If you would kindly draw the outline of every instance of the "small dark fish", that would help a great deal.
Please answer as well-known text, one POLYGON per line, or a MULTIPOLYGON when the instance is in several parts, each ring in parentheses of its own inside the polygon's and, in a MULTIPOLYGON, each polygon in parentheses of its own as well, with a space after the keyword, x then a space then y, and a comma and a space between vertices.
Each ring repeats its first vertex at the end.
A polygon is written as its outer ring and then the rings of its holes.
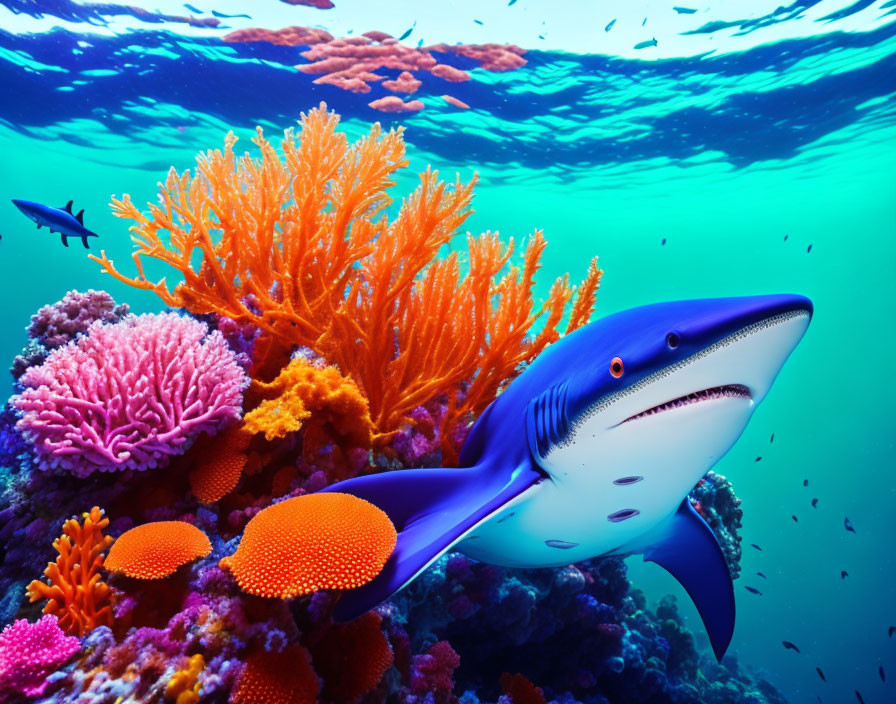
POLYGON ((605 32, 609 32, 617 21, 616 19, 612 19, 605 27, 605 32))
POLYGON ((878 670, 880 678, 881 678, 882 682, 886 682, 886 678, 884 670, 882 666, 879 666, 879 670, 878 670))
POLYGON ((849 518, 845 516, 844 523, 845 529, 850 532, 856 533, 856 532, 849 518))
POLYGON ((661 246, 664 246, 666 243, 667 242, 667 238, 663 238, 661 242, 661 246))
POLYGON ((813 498, 811 504, 813 508, 817 508, 818 500, 817 498, 813 498))
POLYGON ((860 704, 865 704, 865 702, 862 696, 858 690, 855 690, 855 694, 860 704))
POLYGON ((636 50, 638 50, 650 47, 655 47, 659 44, 655 38, 650 39, 652 40, 648 40, 637 43, 633 48, 636 50))
POLYGON ((508 2, 508 7, 512 6, 518 1, 516 0, 510 0, 509 4, 508 2))
POLYGON ((775 435, 776 434, 772 433, 770 439, 770 443, 773 443, 774 441, 775 435))
POLYGON ((759 545, 755 544, 751 544, 752 547, 759 551, 762 551, 762 549, 759 545))
POLYGON ((484 23, 482 21, 474 19, 473 21, 477 24, 479 25, 483 25, 484 23))
POLYGON ((212 9, 211 14, 216 17, 226 19, 235 18, 240 18, 253 19, 247 14, 226 14, 212 9))
POLYGON ((784 238, 785 243, 788 240, 789 236, 790 235, 785 235, 784 238))
POLYGON ((761 596, 763 594, 759 590, 753 587, 749 586, 745 586, 745 589, 751 593, 761 596))
POLYGON ((646 16, 642 22, 642 26, 643 28, 646 24, 647 18, 646 16))
POLYGON ((793 521, 798 523, 798 520, 796 516, 794 515, 792 515, 792 519, 793 521))
POLYGON ((888 636, 891 640, 896 630, 896 626, 890 626, 888 629, 888 636))
POLYGON ((847 571, 843 570, 841 572, 841 579, 844 579, 849 576, 847 571))
POLYGON ((397 40, 401 41, 409 37, 413 31, 416 25, 416 21, 413 26, 405 31, 397 40))
POLYGON ((809 483, 808 479, 804 479, 803 486, 806 487, 807 487, 809 483))
POLYGON ((755 458, 755 462, 758 462, 762 460, 762 456, 758 456, 755 458))
POLYGON ((810 244, 807 249, 807 254, 810 253, 811 253, 813 245, 811 244, 810 244))
POLYGON ((673 10, 680 14, 694 14, 698 10, 690 8, 678 6, 673 6, 673 10))
POLYGON ((538 39, 543 40, 546 38, 542 35, 538 35, 538 39))
POLYGON ((188 4, 185 3, 183 6, 190 11, 197 14, 203 14, 203 11, 199 9, 192 5, 188 4))
POLYGON ((798 653, 800 653, 799 649, 796 645, 791 642, 784 640, 786 641, 782 641, 782 645, 787 649, 793 650, 798 653))
POLYGON ((764 579, 768 579, 767 578, 765 574, 761 572, 757 572, 756 575, 764 579))
POLYGON ((820 667, 816 667, 817 672, 819 676, 823 682, 827 682, 824 674, 820 667))
POLYGON ((423 41, 422 37, 418 42, 417 47, 418 49, 422 47, 424 39, 423 41))

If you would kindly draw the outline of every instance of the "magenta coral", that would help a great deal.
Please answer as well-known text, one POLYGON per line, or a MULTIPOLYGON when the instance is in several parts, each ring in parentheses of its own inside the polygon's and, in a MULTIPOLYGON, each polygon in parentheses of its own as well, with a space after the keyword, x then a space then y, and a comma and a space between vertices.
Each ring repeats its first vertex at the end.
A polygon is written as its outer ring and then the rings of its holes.
POLYGON ((12 695, 40 696, 48 685, 46 679, 79 650, 81 641, 76 637, 67 637, 59 627, 55 616, 46 615, 33 624, 23 619, 6 626, 0 634, 0 702, 15 701, 12 695))
POLYGON ((107 323, 118 323, 129 311, 127 304, 117 305, 111 295, 104 291, 91 289, 83 293, 76 290, 68 291, 60 301, 43 307, 31 318, 31 323, 27 330, 29 337, 37 340, 49 349, 60 347, 75 338, 78 334, 86 332, 90 325, 96 321, 107 323))
POLYGON ((202 431, 213 434, 224 425, 239 418, 243 391, 247 378, 219 331, 209 334, 206 324, 172 313, 131 317, 113 325, 93 324, 87 334, 52 352, 42 365, 31 368, 19 379, 25 390, 13 398, 13 404, 23 415, 17 425, 24 438, 33 444, 42 469, 59 467, 81 477, 100 471, 150 468, 166 464, 171 456, 182 454, 202 431))

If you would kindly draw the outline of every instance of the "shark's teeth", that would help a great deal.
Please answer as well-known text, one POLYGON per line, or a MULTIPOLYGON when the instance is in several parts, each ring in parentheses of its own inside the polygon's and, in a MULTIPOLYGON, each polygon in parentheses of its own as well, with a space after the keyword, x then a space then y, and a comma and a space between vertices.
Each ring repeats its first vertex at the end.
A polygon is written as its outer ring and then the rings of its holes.
POLYGON ((625 419, 622 423, 626 423, 637 419, 699 402, 723 398, 751 398, 751 394, 746 386, 738 384, 720 386, 702 390, 672 400, 656 406, 625 419))

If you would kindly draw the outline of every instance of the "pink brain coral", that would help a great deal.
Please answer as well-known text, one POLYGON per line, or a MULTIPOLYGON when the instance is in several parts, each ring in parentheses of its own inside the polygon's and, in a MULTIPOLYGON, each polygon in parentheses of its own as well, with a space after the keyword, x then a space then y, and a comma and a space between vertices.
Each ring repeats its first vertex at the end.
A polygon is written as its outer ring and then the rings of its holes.
POLYGON ((23 414, 17 425, 23 436, 34 446, 42 469, 59 467, 83 478, 96 471, 143 469, 166 464, 171 456, 182 454, 201 432, 212 434, 240 416, 242 391, 248 381, 220 332, 209 333, 205 323, 172 313, 133 316, 113 325, 93 324, 86 335, 52 352, 42 365, 30 368, 19 381, 26 388, 12 400, 15 408, 23 414))
POLYGON ((43 693, 47 685, 46 678, 53 673, 79 650, 81 641, 76 637, 67 637, 59 627, 55 616, 46 615, 33 624, 23 619, 6 626, 0 634, 0 702, 21 701, 14 695, 37 696, 43 693))

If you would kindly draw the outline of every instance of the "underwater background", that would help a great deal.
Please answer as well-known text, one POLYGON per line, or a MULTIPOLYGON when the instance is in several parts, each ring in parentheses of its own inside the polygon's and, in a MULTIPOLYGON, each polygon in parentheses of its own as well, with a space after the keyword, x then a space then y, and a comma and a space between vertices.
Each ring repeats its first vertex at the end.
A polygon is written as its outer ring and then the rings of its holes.
MULTIPOLYGON (((731 482, 743 509, 741 574, 735 582, 738 616, 730 651, 793 702, 896 702, 896 572, 892 537, 896 528, 896 436, 892 402, 896 355, 896 1, 797 0, 786 5, 760 0, 701 3, 542 1, 366 2, 355 0, 81 3, 65 0, 1 0, 0 13, 0 277, 6 291, 0 313, 0 356, 9 366, 25 345, 31 315, 71 290, 104 289, 137 313, 162 311, 162 301, 104 275, 75 240, 66 248, 15 210, 11 197, 85 209, 84 225, 101 236, 90 244, 131 273, 129 225, 112 215, 108 199, 128 192, 139 209, 152 200, 169 167, 190 170, 199 151, 221 148, 227 131, 234 130, 239 154, 261 125, 271 141, 322 101, 341 116, 341 128, 354 140, 378 121, 386 128, 403 125, 409 167, 398 174, 394 210, 430 163, 447 181, 479 174, 472 214, 442 255, 464 250, 465 233, 494 230, 520 241, 538 227, 549 241, 536 280, 536 298, 546 298, 552 281, 567 272, 579 282, 595 255, 604 271, 594 317, 654 301, 789 292, 807 295, 815 305, 814 321, 744 434, 714 470, 731 482), (373 31, 401 38, 395 64, 372 68, 394 82, 406 65, 419 87, 411 94, 383 87, 381 79, 324 81, 329 42, 373 31), (432 71, 414 55, 444 43, 433 54, 451 69, 432 71), (463 52, 450 47, 488 44, 506 48, 463 52)), ((700 620, 683 589, 658 567, 629 558, 628 579, 653 604, 671 593, 702 651, 708 647, 700 620)), ((29 581, 40 574, 5 575, 29 581)))

